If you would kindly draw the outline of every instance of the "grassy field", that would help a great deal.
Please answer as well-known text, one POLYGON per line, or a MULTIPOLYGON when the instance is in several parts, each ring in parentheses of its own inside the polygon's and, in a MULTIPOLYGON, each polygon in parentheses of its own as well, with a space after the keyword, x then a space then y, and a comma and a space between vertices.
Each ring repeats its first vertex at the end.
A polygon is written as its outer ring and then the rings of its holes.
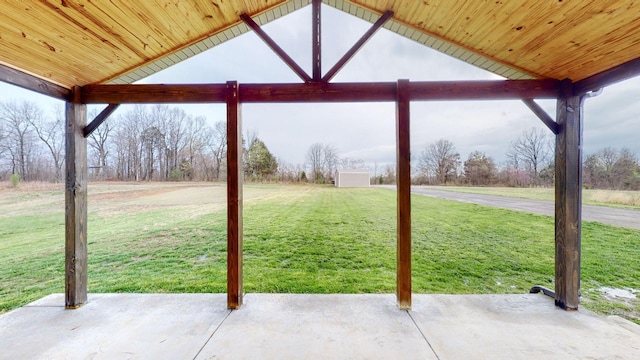
MULTIPOLYGON (((480 187, 434 186, 433 188, 443 190, 472 193, 503 196, 540 200, 555 201, 555 190, 552 188, 524 188, 502 187, 480 187)), ((583 189, 583 204, 640 209, 640 191, 605 190, 593 189, 583 189)))
MULTIPOLYGON (((395 192, 387 189, 339 189, 329 186, 247 185, 244 191, 244 283, 246 292, 335 293, 394 293, 395 287, 395 192)), ((92 183, 89 187, 89 292, 225 292, 226 226, 225 189, 224 184, 132 184, 92 183)), ((413 289, 415 293, 526 293, 533 284, 553 287, 553 218, 419 196, 412 197, 413 216, 413 289)), ((44 186, 40 188, 0 189, 0 312, 20 306, 51 293, 63 293, 64 196, 61 189, 44 186)), ((586 222, 583 226, 582 290, 584 306, 603 314, 619 314, 640 324, 640 301, 632 296, 640 290, 640 232, 586 222)))

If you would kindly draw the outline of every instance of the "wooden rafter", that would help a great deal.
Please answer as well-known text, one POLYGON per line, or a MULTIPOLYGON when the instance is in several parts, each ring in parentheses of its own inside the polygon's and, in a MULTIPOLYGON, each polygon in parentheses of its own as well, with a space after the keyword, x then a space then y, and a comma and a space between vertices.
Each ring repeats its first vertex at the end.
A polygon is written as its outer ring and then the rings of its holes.
POLYGON ((524 104, 548 127, 553 133, 557 135, 559 131, 558 125, 545 110, 541 107, 532 99, 523 99, 524 104))
POLYGON ((70 99, 71 95, 71 90, 58 85, 9 67, 0 64, 0 80, 7 83, 29 90, 61 100, 66 101, 70 99))
POLYGON ((320 81, 322 76, 321 57, 321 8, 322 0, 313 0, 312 5, 312 53, 313 81, 320 81))
POLYGON ((366 43, 393 15, 393 11, 386 11, 355 44, 350 48, 340 60, 323 76, 322 81, 325 82, 329 82, 346 64, 366 43))
POLYGON ((267 34, 262 29, 258 24, 254 22, 250 16, 246 14, 243 14, 239 16, 243 22, 250 28, 291 68, 303 81, 308 82, 312 81, 312 79, 290 56, 267 34))
POLYGON ((580 96, 590 91, 596 91, 606 86, 640 75, 640 57, 615 67, 589 77, 575 83, 573 87, 574 89, 574 95, 580 96))
POLYGON ((121 104, 110 104, 104 109, 83 129, 83 133, 85 138, 91 135, 91 133, 97 129, 121 104))
MULTIPOLYGON (((254 103, 279 102, 382 102, 387 101, 392 102, 396 100, 396 84, 392 82, 362 83, 320 83, 313 82, 293 84, 243 84, 239 91, 241 102, 254 103)), ((409 82, 410 97, 412 101, 446 100, 492 100, 544 98, 556 99, 558 80, 490 80, 486 81, 459 81, 409 82)), ((131 84, 129 85, 87 85, 82 88, 82 101, 87 104, 96 103, 108 104, 127 103, 226 103, 226 84, 195 84, 191 85, 177 84, 131 84)))

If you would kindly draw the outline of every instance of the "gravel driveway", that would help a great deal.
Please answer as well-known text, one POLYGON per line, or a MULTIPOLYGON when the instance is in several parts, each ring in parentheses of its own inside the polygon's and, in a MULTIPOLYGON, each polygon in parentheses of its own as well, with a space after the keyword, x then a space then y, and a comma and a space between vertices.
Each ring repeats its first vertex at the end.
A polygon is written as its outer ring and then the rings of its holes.
MULTIPOLYGON (((470 203, 501 208, 512 210, 523 211, 538 214, 554 216, 554 203, 550 201, 537 200, 478 194, 438 190, 423 186, 412 186, 412 193, 444 199, 470 203)), ((602 206, 582 205, 582 221, 593 221, 616 226, 636 229, 640 230, 640 211, 629 209, 614 208, 602 206)), ((395 190, 396 186, 380 186, 395 190)))

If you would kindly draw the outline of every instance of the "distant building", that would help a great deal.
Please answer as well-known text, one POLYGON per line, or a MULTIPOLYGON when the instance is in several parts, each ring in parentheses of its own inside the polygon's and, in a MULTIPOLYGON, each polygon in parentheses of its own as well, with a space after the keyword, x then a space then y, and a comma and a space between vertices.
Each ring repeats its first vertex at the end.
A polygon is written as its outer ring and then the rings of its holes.
POLYGON ((335 177, 335 187, 370 187, 370 175, 369 170, 365 169, 345 169, 343 170, 337 170, 335 177))

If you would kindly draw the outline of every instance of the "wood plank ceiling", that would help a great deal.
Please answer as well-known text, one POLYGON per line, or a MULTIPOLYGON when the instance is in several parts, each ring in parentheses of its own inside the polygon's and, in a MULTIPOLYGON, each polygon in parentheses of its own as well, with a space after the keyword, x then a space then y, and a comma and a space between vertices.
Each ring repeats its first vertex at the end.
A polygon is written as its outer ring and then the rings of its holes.
MULTIPOLYGON (((77 85, 108 83, 131 83, 248 31, 238 16, 246 12, 261 25, 310 4, 310 0, 167 0, 145 1, 115 0, 106 1, 86 0, 29 0, 25 1, 5 1, 0 9, 0 64, 36 76, 67 88, 77 85)), ((324 0, 326 4, 371 22, 386 10, 394 11, 394 17, 385 27, 402 35, 467 62, 511 79, 542 78, 581 80, 640 57, 640 2, 633 0, 566 1, 558 0, 489 0, 452 1, 448 0, 324 0)))

